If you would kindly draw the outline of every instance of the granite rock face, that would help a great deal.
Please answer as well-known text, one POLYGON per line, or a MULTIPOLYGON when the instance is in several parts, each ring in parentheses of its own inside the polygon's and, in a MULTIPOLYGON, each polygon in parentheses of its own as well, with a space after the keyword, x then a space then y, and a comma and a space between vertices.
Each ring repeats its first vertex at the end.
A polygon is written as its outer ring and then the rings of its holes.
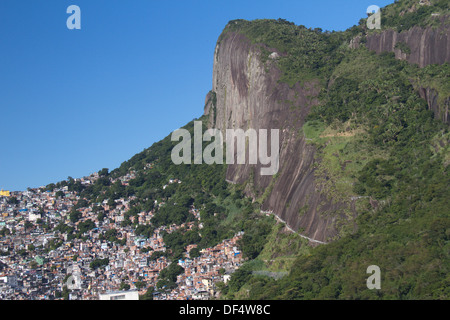
POLYGON ((450 98, 445 99, 443 102, 439 103, 438 99, 439 95, 436 90, 428 87, 426 88, 421 87, 417 90, 419 90, 420 97, 427 101, 428 106, 434 113, 435 117, 446 123, 450 123, 449 107, 450 105, 450 98))
POLYGON ((373 50, 378 53, 385 52, 394 52, 397 58, 419 65, 419 67, 424 67, 431 64, 442 64, 446 62, 450 62, 450 26, 442 25, 437 28, 429 27, 425 29, 418 27, 413 27, 412 29, 398 33, 397 31, 391 30, 386 30, 378 34, 374 34, 368 35, 366 45, 368 49, 373 50), (404 52, 398 44, 402 43, 409 48, 408 52, 404 52))
MULTIPOLYGON (((281 54, 272 49, 265 65, 260 60, 261 51, 258 46, 254 45, 242 34, 229 32, 217 45, 215 51, 213 73, 213 88, 206 98, 205 113, 209 118, 209 127, 220 129, 225 137, 225 129, 256 129, 279 130, 279 169, 277 175, 260 175, 260 169, 269 165, 248 164, 248 154, 246 164, 228 164, 227 181, 246 185, 245 192, 261 203, 262 210, 274 213, 290 227, 308 238, 322 242, 326 242, 338 235, 335 226, 338 217, 332 215, 326 216, 321 213, 326 211, 332 212, 339 208, 339 204, 332 203, 316 182, 315 172, 315 148, 307 142, 303 135, 302 127, 306 116, 312 106, 318 103, 317 96, 320 89, 318 82, 310 81, 290 87, 284 83, 278 82, 281 74, 276 61, 281 54)), ((270 138, 268 148, 270 154, 270 138)))

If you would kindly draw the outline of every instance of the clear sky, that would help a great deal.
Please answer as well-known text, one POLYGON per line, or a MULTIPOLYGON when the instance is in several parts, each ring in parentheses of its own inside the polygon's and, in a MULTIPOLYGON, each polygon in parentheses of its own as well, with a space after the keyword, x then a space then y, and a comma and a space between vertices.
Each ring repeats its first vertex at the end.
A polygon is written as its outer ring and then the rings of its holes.
POLYGON ((0 188, 12 191, 24 190, 28 187, 38 187, 63 180, 70 176, 75 178, 84 176, 106 167, 112 170, 131 157, 202 114, 206 94, 212 87, 213 54, 217 38, 229 20, 237 19, 282 18, 307 27, 329 30, 344 30, 356 24, 365 14, 367 7, 374 4, 383 7, 394 0, 313 0, 309 1, 297 0, 208 0, 157 1, 153 0, 0 0, 0 188), (81 30, 69 30, 65 24, 69 16, 66 11, 71 4, 81 8, 81 30))

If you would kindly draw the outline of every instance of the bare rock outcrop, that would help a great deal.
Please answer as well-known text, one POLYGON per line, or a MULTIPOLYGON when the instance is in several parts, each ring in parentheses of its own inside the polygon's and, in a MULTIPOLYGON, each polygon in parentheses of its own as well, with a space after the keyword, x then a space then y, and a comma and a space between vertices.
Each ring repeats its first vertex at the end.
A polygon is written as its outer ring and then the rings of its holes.
POLYGON ((311 107, 318 103, 317 97, 320 87, 317 81, 306 81, 291 88, 286 84, 278 81, 281 74, 275 58, 281 54, 272 49, 265 65, 260 60, 261 51, 258 46, 252 44, 243 34, 228 32, 216 46, 213 71, 213 87, 206 99, 205 114, 209 116, 209 127, 221 129, 225 135, 225 129, 268 129, 279 129, 280 143, 280 167, 277 175, 269 176, 260 174, 260 168, 266 166, 259 164, 228 164, 227 181, 246 185, 245 191, 262 204, 261 210, 272 212, 287 223, 289 227, 312 239, 325 242, 336 236, 338 232, 335 227, 337 217, 332 215, 326 216, 323 212, 332 212, 340 206, 331 202, 322 191, 315 178, 315 148, 307 142, 303 135, 302 126, 311 107))
POLYGON ((412 29, 398 33, 397 31, 390 29, 384 31, 380 33, 376 33, 368 35, 366 45, 368 49, 373 50, 378 53, 387 52, 394 52, 397 58, 419 65, 419 67, 424 67, 431 64, 442 64, 446 62, 450 62, 450 27, 444 24, 439 27, 434 28, 430 27, 424 29, 419 27, 413 27, 412 29), (402 49, 402 43, 405 49, 402 49))

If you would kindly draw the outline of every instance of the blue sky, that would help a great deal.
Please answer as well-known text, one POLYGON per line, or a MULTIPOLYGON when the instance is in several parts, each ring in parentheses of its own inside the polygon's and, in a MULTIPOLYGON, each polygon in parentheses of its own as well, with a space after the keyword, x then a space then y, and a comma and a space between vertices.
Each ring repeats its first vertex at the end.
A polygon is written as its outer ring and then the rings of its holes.
POLYGON ((369 5, 385 6, 394 0, 297 1, 234 0, 184 1, 126 0, 0 0, 0 130, 2 138, 0 148, 0 188, 13 191, 24 190, 28 187, 38 187, 63 180, 70 176, 81 177, 106 167, 112 170, 131 157, 203 113, 205 96, 212 86, 213 53, 217 38, 229 20, 238 19, 281 18, 309 27, 327 30, 344 30, 359 22, 369 5), (67 7, 73 4, 81 8, 81 30, 70 30, 66 27, 67 7))

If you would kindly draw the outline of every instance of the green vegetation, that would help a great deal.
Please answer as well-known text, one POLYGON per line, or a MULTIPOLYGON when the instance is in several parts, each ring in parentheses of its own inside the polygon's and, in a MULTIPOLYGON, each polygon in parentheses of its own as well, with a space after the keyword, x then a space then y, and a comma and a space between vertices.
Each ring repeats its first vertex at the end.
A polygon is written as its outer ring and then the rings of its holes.
POLYGON ((95 228, 96 226, 94 222, 91 220, 89 219, 83 222, 79 223, 77 227, 80 233, 84 233, 90 230, 95 228))
POLYGON ((121 240, 118 239, 118 233, 116 229, 112 228, 99 236, 99 240, 106 240, 110 242, 115 242, 125 246, 126 243, 126 238, 125 238, 121 240))
POLYGON ((430 65, 420 69, 416 67, 415 72, 419 75, 412 80, 416 87, 430 88, 434 90, 438 93, 437 102, 439 105, 444 106, 446 101, 450 98, 450 63, 446 63, 442 65, 430 65))
POLYGON ((282 19, 274 20, 263 19, 254 21, 238 20, 230 21, 224 30, 218 41, 219 43, 230 32, 238 32, 243 34, 249 38, 254 44, 259 44, 262 51, 262 62, 267 63, 269 58, 268 57, 274 49, 284 54, 276 62, 282 73, 280 81, 289 84, 291 87, 297 83, 312 79, 323 78, 323 75, 329 74, 332 70, 332 66, 340 61, 342 57, 341 53, 338 49, 341 45, 347 34, 334 32, 324 32, 319 28, 313 30, 309 29, 304 26, 296 26, 295 24, 282 19))
POLYGON ((258 268, 253 268, 254 271, 260 270, 265 271, 265 270, 275 272, 289 272, 293 263, 297 257, 308 253, 310 248, 308 245, 308 241, 303 238, 299 235, 286 230, 284 224, 279 223, 279 224, 274 225, 270 233, 266 238, 267 242, 263 249, 258 256, 257 260, 263 261, 265 265, 258 268))
POLYGON ((94 259, 90 264, 90 268, 94 270, 108 265, 109 263, 109 259, 107 258, 103 258, 105 259, 94 259))
POLYGON ((431 0, 429 1, 431 5, 420 5, 418 0, 403 0, 401 1, 397 1, 393 4, 389 5, 382 9, 382 18, 381 22, 383 28, 391 28, 396 30, 399 32, 410 29, 415 26, 423 27, 430 26, 437 26, 440 21, 431 15, 433 14, 440 14, 438 15, 448 14, 449 10, 449 2, 446 0, 431 0))
POLYGON ((398 42, 395 46, 394 48, 396 49, 400 49, 402 52, 403 53, 409 54, 411 53, 411 49, 408 47, 406 43, 402 42, 398 42))
POLYGON ((156 286, 158 288, 160 288, 171 289, 176 287, 176 284, 177 276, 183 273, 184 269, 176 263, 171 263, 168 267, 162 270, 159 274, 159 280, 156 286))

